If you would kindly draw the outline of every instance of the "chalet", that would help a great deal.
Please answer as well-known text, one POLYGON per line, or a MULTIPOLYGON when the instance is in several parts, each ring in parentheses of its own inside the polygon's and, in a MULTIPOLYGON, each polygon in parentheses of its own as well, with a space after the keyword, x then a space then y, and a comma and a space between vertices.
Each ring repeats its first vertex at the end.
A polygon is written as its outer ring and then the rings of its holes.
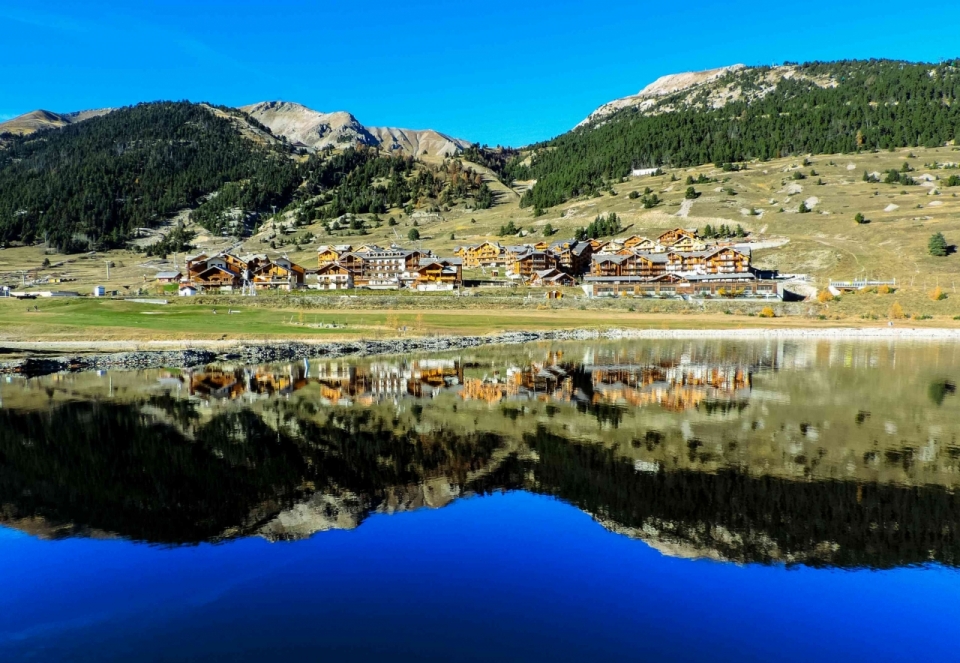
POLYGON ((556 268, 557 260, 553 253, 545 251, 529 250, 516 256, 512 265, 512 275, 521 279, 528 280, 537 272, 556 268))
POLYGON ((746 273, 750 271, 750 250, 741 250, 728 246, 702 251, 684 252, 670 250, 667 254, 667 271, 674 273, 705 274, 731 274, 746 273))
POLYGON ((462 260, 458 258, 443 258, 423 257, 416 268, 407 271, 401 276, 401 280, 410 288, 420 291, 433 291, 452 290, 462 284, 462 260))
POLYGON ((305 273, 303 268, 284 257, 278 258, 272 261, 263 256, 263 260, 259 257, 249 262, 248 279, 259 289, 265 288, 289 290, 300 288, 304 286, 305 273))
POLYGON ((589 242, 579 242, 574 239, 556 241, 550 244, 547 250, 555 256, 558 268, 574 276, 578 276, 587 270, 589 266, 589 257, 592 253, 592 248, 589 242))
POLYGON ((592 244, 589 242, 580 242, 570 250, 570 261, 568 266, 565 256, 561 254, 558 260, 560 267, 572 275, 579 276, 589 271, 592 252, 592 244))
POLYGON ((590 275, 596 277, 617 277, 622 275, 622 263, 631 256, 617 255, 594 255, 592 261, 590 275))
POLYGON ((167 271, 163 272, 157 272, 156 279, 159 284, 174 284, 179 282, 182 277, 182 273, 179 271, 167 271))
POLYGON ((656 245, 654 241, 647 238, 635 235, 622 240, 623 247, 627 249, 634 249, 638 251, 652 251, 656 245))
POLYGON ((242 278, 241 274, 228 268, 220 262, 211 261, 212 264, 208 264, 205 269, 192 275, 191 282, 193 285, 205 288, 228 290, 242 286, 242 278))
POLYGON ((352 245, 323 245, 317 248, 318 267, 322 267, 327 264, 337 262, 343 254, 348 253, 352 251, 352 245))
POLYGON ((679 241, 684 238, 691 240, 699 239, 697 229, 690 229, 676 228, 666 231, 657 237, 656 243, 665 247, 672 247, 679 241))
POLYGON ((197 295, 198 291, 196 287, 188 284, 181 284, 178 290, 178 295, 182 297, 186 297, 193 296, 197 295))
POLYGON ((352 273, 355 287, 365 287, 373 289, 398 289, 401 284, 400 278, 402 274, 418 267, 422 256, 421 252, 409 250, 381 250, 366 252, 357 251, 343 256, 340 263, 352 273))
POLYGON ((487 241, 475 246, 465 247, 461 247, 460 253, 456 255, 463 260, 463 265, 468 268, 485 267, 495 267, 504 266, 508 263, 503 247, 497 243, 487 241))
POLYGON ((354 285, 353 277, 352 273, 338 262, 332 262, 324 265, 317 270, 316 274, 318 283, 317 288, 321 290, 334 290, 353 289, 354 285))
POLYGON ((187 258, 187 274, 184 280, 189 284, 206 289, 217 289, 228 290, 241 287, 248 282, 259 288, 295 289, 303 286, 305 273, 303 268, 284 257, 272 260, 265 254, 252 254, 240 257, 226 252, 210 256, 202 254, 187 258))
POLYGON ((540 287, 574 286, 576 283, 574 278, 570 275, 558 269, 554 268, 535 272, 530 281, 530 285, 540 287))

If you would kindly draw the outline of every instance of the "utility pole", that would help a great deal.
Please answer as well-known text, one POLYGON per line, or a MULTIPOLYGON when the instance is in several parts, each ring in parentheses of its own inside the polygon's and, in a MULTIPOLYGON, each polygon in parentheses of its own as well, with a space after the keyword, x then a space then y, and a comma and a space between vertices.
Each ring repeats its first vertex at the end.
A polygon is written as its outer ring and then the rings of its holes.
POLYGON ((111 261, 107 260, 105 262, 104 260, 106 267, 106 280, 109 281, 110 279, 110 269, 111 261))

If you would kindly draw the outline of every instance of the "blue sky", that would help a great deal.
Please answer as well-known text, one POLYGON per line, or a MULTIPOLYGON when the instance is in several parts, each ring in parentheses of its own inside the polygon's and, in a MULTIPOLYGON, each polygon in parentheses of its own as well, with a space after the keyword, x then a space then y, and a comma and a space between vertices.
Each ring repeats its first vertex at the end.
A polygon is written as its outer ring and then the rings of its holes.
POLYGON ((903 2, 851 0, 826 6, 808 3, 778 4, 763 0, 607 3, 561 0, 550 2, 478 2, 361 0, 317 2, 290 0, 207 0, 128 3, 0 0, 0 116, 12 116, 38 108, 59 111, 122 105, 157 99, 186 99, 236 105, 271 99, 296 101, 323 111, 349 110, 364 124, 434 129, 482 143, 520 145, 563 133, 604 101, 633 93, 663 74, 734 64, 877 57, 932 61, 960 55, 949 50, 960 18, 960 3, 940 3, 930 12, 905 12, 903 2))

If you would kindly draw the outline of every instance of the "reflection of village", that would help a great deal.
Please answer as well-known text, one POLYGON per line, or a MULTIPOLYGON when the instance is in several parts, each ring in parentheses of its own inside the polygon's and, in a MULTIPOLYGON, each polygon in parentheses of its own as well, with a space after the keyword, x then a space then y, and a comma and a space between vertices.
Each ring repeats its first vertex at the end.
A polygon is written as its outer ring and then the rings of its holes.
POLYGON ((752 367, 744 364, 692 359, 684 357, 647 362, 636 362, 615 356, 595 357, 591 354, 578 361, 567 359, 562 352, 551 352, 542 359, 501 367, 472 364, 458 358, 380 361, 361 364, 345 361, 300 362, 280 367, 239 367, 187 372, 181 379, 187 386, 191 396, 203 399, 229 399, 285 396, 310 385, 318 385, 320 402, 327 405, 366 405, 403 398, 432 398, 444 393, 454 394, 464 401, 481 401, 492 404, 510 401, 531 401, 634 407, 657 405, 671 411, 684 411, 706 401, 744 401, 750 396, 752 367))

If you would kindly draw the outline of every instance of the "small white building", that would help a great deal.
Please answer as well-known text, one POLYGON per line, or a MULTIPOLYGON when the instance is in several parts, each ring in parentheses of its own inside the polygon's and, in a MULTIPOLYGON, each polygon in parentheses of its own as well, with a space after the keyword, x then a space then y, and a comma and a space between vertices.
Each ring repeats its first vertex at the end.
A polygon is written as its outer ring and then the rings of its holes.
POLYGON ((103 297, 106 293, 105 286, 98 285, 93 288, 93 296, 98 297, 103 297))
POLYGON ((178 293, 180 297, 184 297, 195 296, 198 292, 197 288, 193 286, 188 284, 180 285, 178 293))

